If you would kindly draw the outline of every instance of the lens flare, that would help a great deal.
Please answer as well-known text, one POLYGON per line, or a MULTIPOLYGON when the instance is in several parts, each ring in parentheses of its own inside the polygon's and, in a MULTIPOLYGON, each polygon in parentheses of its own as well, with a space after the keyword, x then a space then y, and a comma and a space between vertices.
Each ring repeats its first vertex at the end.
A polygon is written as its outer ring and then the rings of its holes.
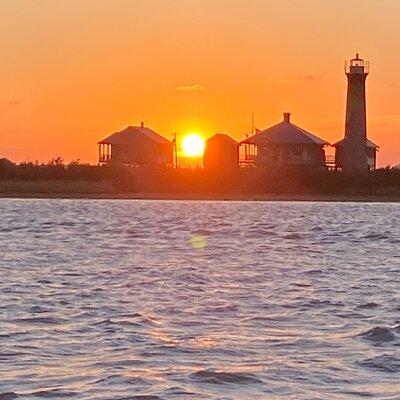
POLYGON ((207 240, 206 236, 197 234, 195 234, 191 236, 189 241, 193 249, 202 249, 206 247, 207 245, 207 240))

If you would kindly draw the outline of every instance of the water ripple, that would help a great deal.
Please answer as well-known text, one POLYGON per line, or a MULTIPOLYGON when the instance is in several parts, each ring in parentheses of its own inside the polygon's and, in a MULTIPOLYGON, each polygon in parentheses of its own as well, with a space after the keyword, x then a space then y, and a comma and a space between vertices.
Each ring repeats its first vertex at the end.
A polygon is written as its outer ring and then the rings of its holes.
POLYGON ((22 200, 0 199, 0 327, 0 400, 53 398, 78 400, 179 399, 213 400, 270 399, 346 399, 365 397, 380 399, 397 399, 400 392, 399 257, 399 204, 348 203, 131 201, 73 200, 22 200))

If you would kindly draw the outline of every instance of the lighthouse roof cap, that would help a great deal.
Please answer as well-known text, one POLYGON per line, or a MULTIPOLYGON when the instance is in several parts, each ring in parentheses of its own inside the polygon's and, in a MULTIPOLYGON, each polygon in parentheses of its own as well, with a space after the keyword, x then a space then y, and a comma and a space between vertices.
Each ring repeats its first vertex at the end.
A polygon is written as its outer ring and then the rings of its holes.
POLYGON ((359 57, 359 53, 356 53, 356 57, 350 60, 353 61, 365 61, 363 59, 359 57))

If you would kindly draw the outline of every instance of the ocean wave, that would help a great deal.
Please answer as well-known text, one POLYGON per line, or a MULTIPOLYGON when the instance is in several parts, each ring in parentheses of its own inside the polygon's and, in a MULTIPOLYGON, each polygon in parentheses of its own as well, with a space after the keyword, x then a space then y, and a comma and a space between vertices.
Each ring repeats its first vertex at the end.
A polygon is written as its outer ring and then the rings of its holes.
POLYGON ((220 313, 233 312, 238 310, 238 306, 234 304, 230 305, 221 306, 211 307, 207 307, 205 308, 205 312, 210 313, 220 313))
MULTIPOLYGON (((121 376, 118 374, 113 374, 108 376, 102 377, 91 382, 92 385, 105 385, 109 386, 113 385, 117 385, 121 383, 121 376)), ((129 384, 132 385, 142 385, 142 386, 150 384, 150 382, 143 378, 138 376, 129 377, 129 384)), ((127 367, 136 366, 140 365, 140 362, 133 362, 136 360, 131 360, 132 362, 128 363, 129 360, 121 360, 121 363, 117 362, 113 364, 111 363, 107 364, 107 367, 114 365, 122 366, 127 367)), ((99 362, 98 367, 105 367, 105 365, 99 362)))
POLYGON ((5 352, 0 352, 0 360, 9 358, 21 356, 22 354, 21 352, 7 351, 5 352))
MULTIPOLYGON (((126 229, 124 233, 130 238, 145 238, 149 236, 142 231, 138 229, 126 229)), ((121 233, 119 230, 118 233, 121 233)))
POLYGON ((213 231, 206 229, 197 229, 192 231, 192 234, 196 235, 207 236, 211 236, 213 233, 213 231))
POLYGON ((359 335, 358 336, 362 337, 367 340, 372 342, 381 343, 393 342, 394 341, 398 338, 396 334, 396 333, 400 333, 399 331, 399 327, 397 326, 393 328, 377 326, 359 335))
POLYGON ((344 306, 344 304, 340 302, 333 302, 329 300, 322 300, 316 299, 312 299, 303 304, 306 306, 317 308, 323 308, 328 306, 335 307, 340 307, 344 306))
POLYGON ((203 383, 216 384, 237 384, 241 385, 261 383, 263 382, 254 375, 249 373, 229 372, 220 372, 208 370, 201 370, 191 374, 191 378, 203 383))
POLYGON ((143 317, 139 315, 138 316, 136 321, 130 318, 120 318, 116 317, 112 319, 110 318, 103 319, 93 324, 93 326, 134 326, 138 327, 143 326, 149 326, 154 327, 159 326, 159 322, 153 318, 149 317, 143 317))
POLYGON ((32 306, 29 310, 29 312, 33 314, 40 313, 50 312, 51 310, 41 306, 32 306))
POLYGON ((120 398, 117 399, 119 400, 162 400, 162 398, 158 396, 152 395, 135 395, 133 396, 126 397, 120 398))
POLYGON ((372 370, 376 370, 388 373, 400 373, 400 358, 388 354, 384 354, 379 356, 362 360, 358 362, 359 365, 365 368, 372 370))
POLYGON ((19 397, 16 393, 12 392, 3 392, 5 393, 0 393, 0 400, 13 400, 18 398, 19 397))
POLYGON ((295 282, 291 284, 291 285, 299 287, 311 287, 311 285, 307 283, 301 283, 295 282))
POLYGON ((53 282, 47 279, 41 279, 37 280, 37 283, 39 283, 47 285, 52 284, 53 282))
POLYGON ((292 234, 288 234, 284 236, 284 239, 291 240, 299 240, 303 239, 302 235, 295 233, 290 233, 292 234))
POLYGON ((24 397, 28 397, 49 398, 61 398, 65 399, 70 398, 77 395, 79 393, 70 391, 65 391, 58 389, 53 389, 51 390, 44 390, 38 391, 23 395, 24 397))
POLYGON ((323 231, 323 228, 320 226, 316 226, 312 228, 311 231, 323 231))
POLYGON ((311 269, 309 270, 308 270, 301 272, 301 274, 306 275, 317 275, 322 274, 323 271, 320 269, 311 269))
POLYGON ((30 317, 28 318, 23 318, 15 320, 15 322, 19 323, 38 324, 44 324, 48 325, 59 324, 67 323, 68 321, 62 318, 52 317, 30 317))
POLYGON ((389 239, 392 237, 384 233, 370 233, 366 235, 363 237, 366 239, 382 240, 389 239))
POLYGON ((175 398, 177 397, 187 399, 188 397, 191 398, 199 398, 202 396, 198 393, 196 393, 188 391, 179 387, 171 387, 162 392, 169 398, 175 398), (173 397, 170 396, 175 396, 173 397))
POLYGON ((253 228, 246 232, 246 238, 255 238, 267 236, 273 237, 271 236, 277 236, 277 233, 276 233, 270 229, 262 228, 253 228))
POLYGON ((359 309, 374 309, 380 306, 377 303, 373 302, 369 302, 367 303, 361 304, 358 306, 356 307, 359 309))

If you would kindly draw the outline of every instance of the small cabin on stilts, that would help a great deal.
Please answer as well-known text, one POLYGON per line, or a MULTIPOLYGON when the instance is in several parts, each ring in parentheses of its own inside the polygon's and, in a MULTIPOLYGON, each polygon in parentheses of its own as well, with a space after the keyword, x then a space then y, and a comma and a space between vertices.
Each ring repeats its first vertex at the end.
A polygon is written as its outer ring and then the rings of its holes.
POLYGON ((173 158, 173 143, 154 131, 147 127, 146 128, 142 122, 141 126, 130 126, 120 131, 113 134, 98 142, 99 156, 99 164, 114 164, 160 166, 170 164, 172 164, 173 158))
POLYGON ((329 145, 329 143, 313 134, 291 123, 290 118, 290 113, 283 113, 283 121, 273 126, 262 131, 259 131, 240 142, 241 147, 245 147, 241 151, 242 158, 240 164, 260 166, 279 167, 302 166, 307 166, 316 168, 325 167, 325 154, 324 147, 329 145))

